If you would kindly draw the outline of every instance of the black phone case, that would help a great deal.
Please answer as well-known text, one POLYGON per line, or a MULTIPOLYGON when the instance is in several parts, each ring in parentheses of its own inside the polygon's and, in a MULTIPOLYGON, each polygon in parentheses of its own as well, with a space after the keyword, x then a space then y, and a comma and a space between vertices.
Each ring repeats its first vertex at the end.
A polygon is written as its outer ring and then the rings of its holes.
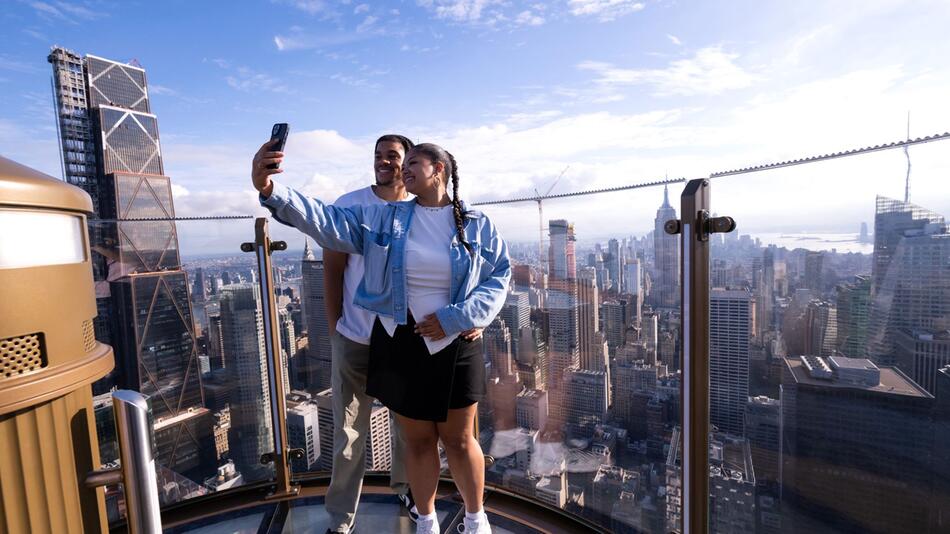
MULTIPOLYGON (((285 145, 287 137, 289 133, 289 125, 286 123, 278 123, 273 126, 271 140, 271 144, 270 151, 282 151, 285 145)), ((277 163, 267 165, 267 169, 275 169, 279 167, 277 163)))

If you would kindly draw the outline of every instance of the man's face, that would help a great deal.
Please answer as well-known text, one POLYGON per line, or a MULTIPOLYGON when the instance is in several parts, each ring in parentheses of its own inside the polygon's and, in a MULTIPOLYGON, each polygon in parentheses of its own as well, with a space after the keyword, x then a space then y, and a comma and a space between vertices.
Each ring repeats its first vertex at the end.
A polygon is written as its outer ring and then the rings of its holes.
POLYGON ((376 183, 383 186, 389 186, 402 180, 401 168, 405 154, 404 148, 401 143, 392 141, 382 141, 376 145, 374 164, 376 183))

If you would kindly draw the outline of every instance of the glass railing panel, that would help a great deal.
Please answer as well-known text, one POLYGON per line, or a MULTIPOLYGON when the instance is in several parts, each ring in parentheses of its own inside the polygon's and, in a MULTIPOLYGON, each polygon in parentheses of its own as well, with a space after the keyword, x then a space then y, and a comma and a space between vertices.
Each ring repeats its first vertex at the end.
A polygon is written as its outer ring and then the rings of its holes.
POLYGON ((673 184, 666 203, 662 186, 603 195, 544 201, 542 215, 536 203, 478 206, 493 219, 509 245, 513 267, 511 288, 501 313, 483 332, 488 398, 479 407, 480 440, 485 452, 496 460, 486 471, 486 483, 562 509, 614 532, 666 532, 669 521, 678 521, 677 443, 680 408, 680 357, 679 238, 663 232, 663 223, 674 218, 681 184, 673 184))
MULTIPOLYGON (((91 220, 89 226, 98 316, 94 320, 95 338, 114 347, 116 369, 93 385, 96 422, 102 464, 115 465, 118 459, 110 393, 116 389, 132 389, 148 397, 153 421, 151 438, 156 461, 159 499, 163 507, 209 493, 273 478, 273 466, 261 463, 260 455, 273 451, 257 266, 253 255, 240 252, 241 242, 254 240, 253 220, 145 220, 91 220)), ((109 521, 117 521, 125 510, 121 490, 111 487, 106 490, 109 521)))
POLYGON ((944 178, 948 162, 946 141, 910 147, 911 167, 900 149, 758 173, 712 179, 713 210, 737 219, 736 232, 712 237, 710 316, 710 532, 728 532, 933 532, 947 530, 948 468, 947 435, 950 398, 950 302, 950 237, 945 218, 950 212, 950 199, 944 178), (909 198, 904 198, 910 169, 909 198))

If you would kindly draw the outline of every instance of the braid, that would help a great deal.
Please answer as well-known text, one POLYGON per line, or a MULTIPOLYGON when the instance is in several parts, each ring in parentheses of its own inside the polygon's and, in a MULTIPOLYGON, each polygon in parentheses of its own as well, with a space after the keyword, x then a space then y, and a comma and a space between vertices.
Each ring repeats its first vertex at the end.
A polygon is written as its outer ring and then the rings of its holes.
POLYGON ((453 191, 452 201, 453 207, 453 213, 455 221, 457 236, 459 240, 466 248, 470 254, 474 251, 465 238, 463 226, 463 216, 464 214, 459 197, 458 188, 459 184, 458 167, 457 163, 453 155, 446 151, 451 169, 447 171, 451 176, 453 191))

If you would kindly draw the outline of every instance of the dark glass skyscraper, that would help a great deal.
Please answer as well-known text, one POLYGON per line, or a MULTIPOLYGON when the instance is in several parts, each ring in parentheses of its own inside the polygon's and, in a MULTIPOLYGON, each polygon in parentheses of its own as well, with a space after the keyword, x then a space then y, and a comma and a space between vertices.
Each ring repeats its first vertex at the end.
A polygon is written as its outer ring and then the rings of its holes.
POLYGON ((170 180, 164 173, 156 116, 151 114, 145 71, 137 65, 125 64, 90 55, 83 58, 67 49, 54 48, 47 59, 53 66, 53 85, 66 181, 84 189, 92 196, 98 220, 90 220, 90 236, 96 255, 94 274, 97 284, 97 339, 113 345, 117 362, 115 370, 98 389, 116 387, 137 390, 150 397, 155 423, 154 428, 160 466, 200 482, 215 472, 211 414, 204 406, 187 273, 181 269, 176 225, 172 220, 142 221, 133 219, 173 219, 175 215, 170 180))
MULTIPOLYGON (((931 522, 933 420, 934 398, 897 369, 877 366, 865 359, 803 356, 784 358, 781 407, 783 478, 784 495, 805 515, 810 516, 834 532, 874 532, 905 533, 936 532, 928 529, 931 522)), ((793 526, 793 532, 816 532, 801 521, 793 526)))
MULTIPOLYGON (((950 316, 950 233, 943 217, 914 204, 878 196, 875 220, 875 239, 868 347, 869 358, 879 365, 897 365, 898 337, 901 330, 947 330, 950 316)), ((917 374, 914 369, 905 367, 904 371, 913 377, 917 374)))

